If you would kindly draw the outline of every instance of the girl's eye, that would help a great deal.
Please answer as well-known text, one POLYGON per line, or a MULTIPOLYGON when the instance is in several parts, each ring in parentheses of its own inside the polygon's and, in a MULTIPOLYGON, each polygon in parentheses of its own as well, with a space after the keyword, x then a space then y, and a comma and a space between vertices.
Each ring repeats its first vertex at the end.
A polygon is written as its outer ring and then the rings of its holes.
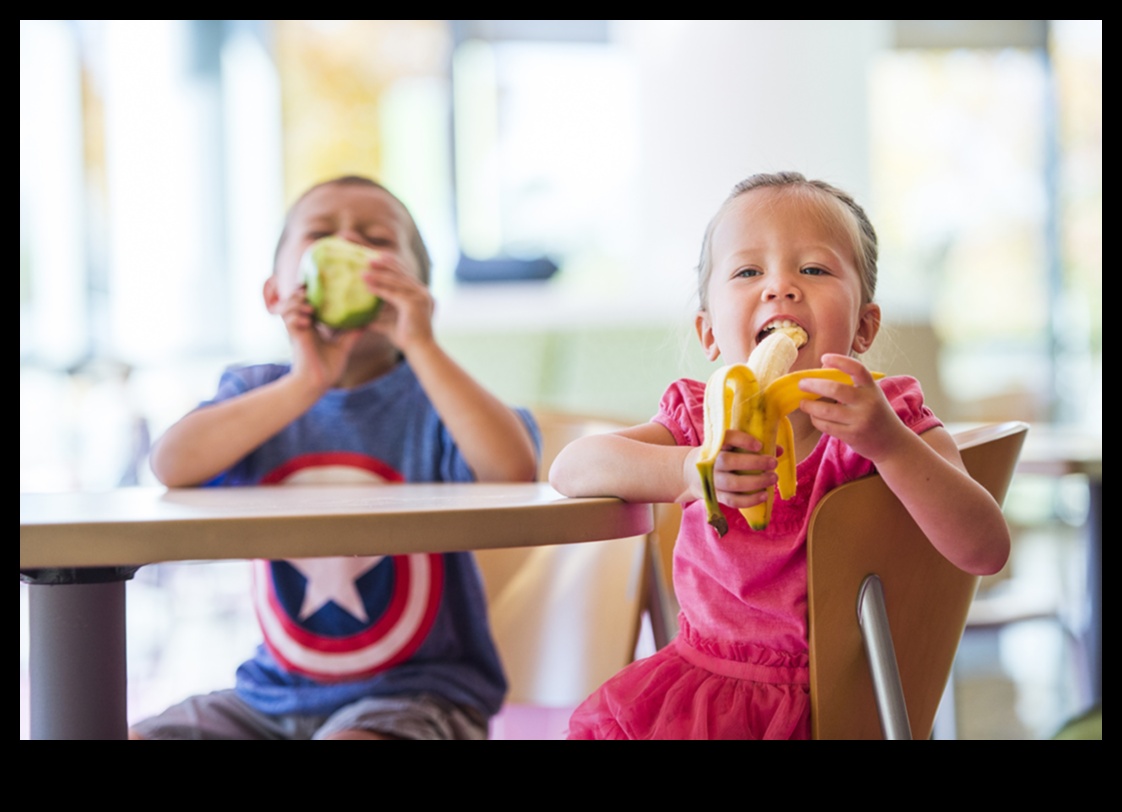
POLYGON ((740 278, 749 278, 759 276, 761 272, 757 269, 753 268, 743 268, 736 271, 733 277, 740 278))
POLYGON ((801 272, 805 275, 819 276, 828 274, 828 271, 822 268, 814 266, 803 268, 801 272))

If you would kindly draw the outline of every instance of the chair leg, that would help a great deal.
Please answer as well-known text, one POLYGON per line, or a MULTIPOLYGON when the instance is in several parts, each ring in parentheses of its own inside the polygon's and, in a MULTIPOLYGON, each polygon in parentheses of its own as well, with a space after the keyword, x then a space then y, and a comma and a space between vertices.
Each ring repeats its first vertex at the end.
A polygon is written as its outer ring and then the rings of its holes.
POLYGON ((958 739, 957 711, 954 670, 952 666, 951 676, 948 680, 934 720, 932 738, 938 740, 954 740, 958 739))
POLYGON ((877 575, 868 575, 862 585, 858 599, 858 619, 865 646, 884 737, 889 740, 910 740, 912 736, 888 619, 882 582, 877 575))
POLYGON ((649 536, 647 543, 647 608, 651 623, 656 649, 662 650, 678 633, 676 600, 668 592, 667 586, 670 582, 666 574, 662 570, 662 562, 657 547, 649 536))

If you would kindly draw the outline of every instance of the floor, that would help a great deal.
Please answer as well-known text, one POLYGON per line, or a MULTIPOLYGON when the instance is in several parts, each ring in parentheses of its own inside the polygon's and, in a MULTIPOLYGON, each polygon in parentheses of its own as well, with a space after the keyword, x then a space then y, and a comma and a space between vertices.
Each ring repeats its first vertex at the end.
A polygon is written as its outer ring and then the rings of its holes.
MULTIPOLYGON (((1066 721, 1087 708, 1086 675, 1079 670, 1079 647, 1064 628, 1077 628, 1084 618, 1080 602, 1085 567, 1076 505, 1067 518, 1037 517, 1030 530, 1018 532, 1011 577, 990 585, 982 595, 997 615, 1010 609, 1025 613, 1044 611, 1052 615, 998 629, 969 630, 961 645, 954 680, 954 715, 943 715, 935 735, 945 738, 1018 740, 1051 738, 1066 721)), ((140 719, 189 694, 230 686, 235 668, 258 642, 248 595, 248 564, 230 562, 155 566, 142 569, 128 587, 129 719, 140 719)), ((522 739, 562 738, 569 709, 511 707, 493 723, 495 738, 522 739)), ((27 586, 20 585, 20 739, 29 737, 27 586)), ((1029 511, 1040 501, 1031 493, 1011 496, 1011 510, 1021 498, 1029 511)))

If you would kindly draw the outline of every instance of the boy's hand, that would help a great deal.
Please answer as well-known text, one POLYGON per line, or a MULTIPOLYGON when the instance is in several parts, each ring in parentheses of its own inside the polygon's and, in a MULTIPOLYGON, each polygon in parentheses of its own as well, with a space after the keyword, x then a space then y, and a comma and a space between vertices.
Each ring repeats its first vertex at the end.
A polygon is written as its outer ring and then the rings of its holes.
MULTIPOLYGON (((767 496, 766 489, 775 485, 779 481, 776 472, 777 458, 760 454, 762 442, 746 432, 730 430, 725 435, 723 446, 714 463, 714 485, 716 489, 718 502, 733 508, 742 509, 763 503, 767 496)), ((700 479, 696 466, 700 455, 700 447, 696 447, 686 456, 683 473, 691 486, 691 496, 696 499, 703 498, 700 479)))
POLYGON ((348 356, 360 336, 360 330, 330 335, 321 329, 314 320, 314 308, 307 302, 305 287, 301 286, 294 291, 285 302, 281 314, 291 341, 293 352, 292 375, 305 380, 320 393, 325 392, 337 383, 344 373, 348 356))
POLYGON ((828 380, 808 378, 800 382, 800 390, 820 395, 823 399, 802 401, 800 408, 810 417, 815 428, 844 442, 860 455, 876 463, 890 455, 912 434, 896 413, 866 367, 856 359, 841 354, 825 354, 822 359, 822 367, 837 369, 850 375, 854 382, 853 386, 828 380))
POLYGON ((365 333, 386 341, 404 355, 422 388, 449 431, 476 480, 481 482, 514 481, 532 481, 536 474, 537 462, 534 444, 530 434, 520 417, 485 389, 442 350, 434 336, 432 322, 434 301, 427 287, 418 279, 415 271, 397 254, 387 251, 371 262, 364 278, 370 290, 384 301, 379 315, 366 329, 365 333))
POLYGON ((400 258, 390 253, 382 253, 378 259, 372 262, 364 278, 370 290, 385 301, 377 318, 368 328, 386 336, 396 348, 408 356, 413 346, 433 340, 432 318, 434 307, 434 301, 429 290, 405 265, 400 258))

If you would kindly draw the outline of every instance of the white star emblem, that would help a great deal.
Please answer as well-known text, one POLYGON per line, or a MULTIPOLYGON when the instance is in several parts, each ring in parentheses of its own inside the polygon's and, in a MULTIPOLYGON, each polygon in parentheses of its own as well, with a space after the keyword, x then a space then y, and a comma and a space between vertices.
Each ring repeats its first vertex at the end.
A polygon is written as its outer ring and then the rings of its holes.
POLYGON ((369 618, 356 584, 357 580, 381 562, 384 556, 369 557, 292 559, 287 561, 306 578, 305 592, 299 615, 299 620, 306 620, 330 601, 363 623, 369 623, 369 618))

